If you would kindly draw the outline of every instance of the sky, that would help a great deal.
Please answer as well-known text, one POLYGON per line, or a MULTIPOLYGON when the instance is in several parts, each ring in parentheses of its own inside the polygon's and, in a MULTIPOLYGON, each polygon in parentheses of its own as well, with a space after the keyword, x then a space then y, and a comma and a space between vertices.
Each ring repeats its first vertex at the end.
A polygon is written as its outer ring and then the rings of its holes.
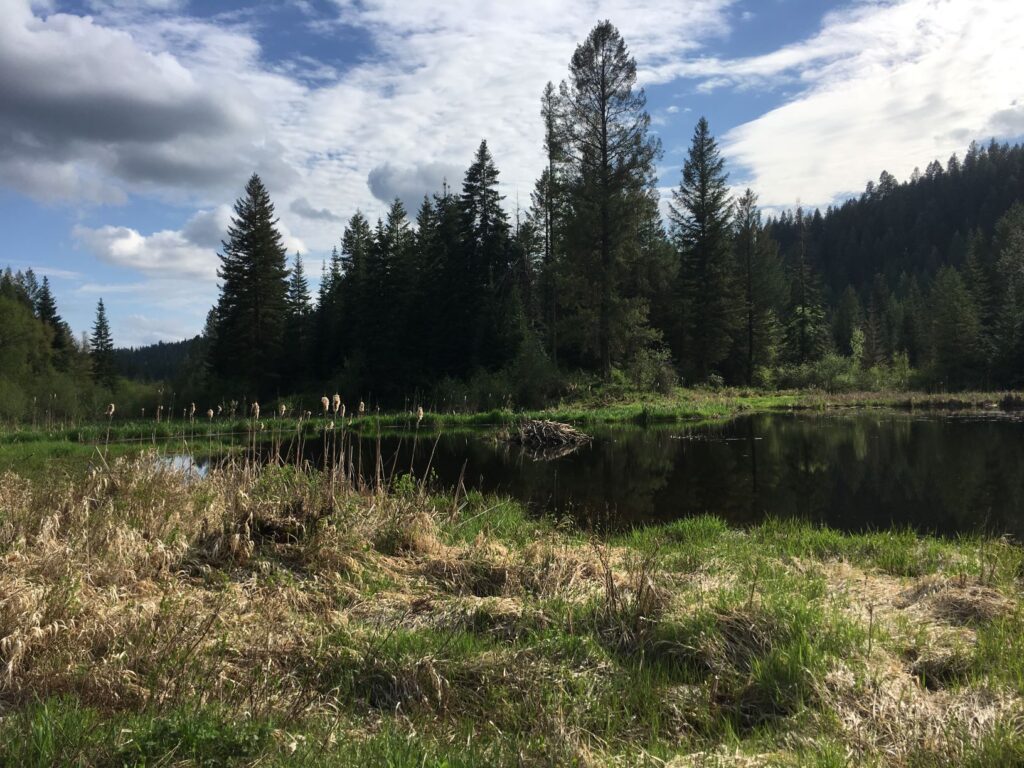
POLYGON ((598 20, 611 19, 638 61, 639 80, 664 151, 657 168, 663 198, 676 186, 695 123, 705 115, 722 148, 733 189, 753 188, 767 210, 828 205, 859 193, 883 168, 902 180, 932 160, 964 152, 971 140, 1019 140, 1024 134, 1024 4, 1018 0, 357 0, 287 0, 271 3, 183 0, 0 0, 0 219, 4 234, 0 265, 48 274, 62 314, 77 333, 90 329, 98 298, 104 299, 117 345, 134 346, 198 334, 217 295, 217 252, 246 179, 257 171, 269 189, 290 254, 301 252, 313 279, 356 209, 376 219, 397 196, 414 210, 422 196, 459 183, 477 145, 485 137, 496 161, 507 208, 525 207, 543 162, 539 98, 545 82, 564 79, 573 50, 598 20))

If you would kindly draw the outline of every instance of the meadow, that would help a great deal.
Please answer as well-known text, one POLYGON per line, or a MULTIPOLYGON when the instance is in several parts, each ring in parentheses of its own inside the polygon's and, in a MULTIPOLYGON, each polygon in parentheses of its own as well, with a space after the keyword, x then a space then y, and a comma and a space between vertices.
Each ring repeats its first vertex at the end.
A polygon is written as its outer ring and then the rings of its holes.
POLYGON ((0 765, 307 765, 312 766, 713 765, 846 766, 1018 765, 1024 758, 1024 607, 1020 587, 1024 550, 1007 538, 933 538, 901 530, 849 535, 799 522, 773 520, 741 529, 708 515, 602 537, 527 511, 518 502, 461 489, 443 492, 400 474, 366 484, 349 480, 336 466, 252 465, 240 458, 195 478, 156 460, 152 448, 119 457, 106 450, 90 469, 0 474, 0 765))

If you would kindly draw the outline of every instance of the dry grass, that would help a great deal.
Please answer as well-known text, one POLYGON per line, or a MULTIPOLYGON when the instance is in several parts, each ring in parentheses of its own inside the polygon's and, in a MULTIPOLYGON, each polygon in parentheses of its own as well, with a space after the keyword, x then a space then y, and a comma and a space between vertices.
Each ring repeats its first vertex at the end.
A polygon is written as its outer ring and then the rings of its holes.
POLYGON ((181 763, 202 763, 211 746, 269 724, 246 764, 305 762, 411 765, 449 760, 449 764, 708 765, 801 765, 825 741, 857 764, 928 765, 967 759, 986 738, 1008 752, 1022 741, 1021 689, 992 649, 1019 634, 1020 590, 997 569, 971 574, 961 567, 974 554, 965 548, 955 572, 903 578, 847 561, 787 557, 758 548, 742 532, 687 530, 701 541, 698 557, 680 540, 594 542, 532 522, 492 499, 458 500, 431 497, 419 489, 361 493, 312 474, 281 467, 258 472, 232 467, 192 481, 148 457, 118 461, 81 479, 31 483, 11 474, 0 476, 0 751, 0 760, 68 753, 66 731, 58 754, 11 735, 42 701, 64 713, 86 709, 100 719, 80 734, 79 764, 127 761, 142 745, 137 737, 87 740, 107 724, 119 734, 140 711, 157 733, 182 712, 234 712, 220 736, 195 746, 186 728, 147 748, 150 761, 178 760, 160 750, 194 750, 181 763), (482 751, 462 755, 467 738, 482 751))

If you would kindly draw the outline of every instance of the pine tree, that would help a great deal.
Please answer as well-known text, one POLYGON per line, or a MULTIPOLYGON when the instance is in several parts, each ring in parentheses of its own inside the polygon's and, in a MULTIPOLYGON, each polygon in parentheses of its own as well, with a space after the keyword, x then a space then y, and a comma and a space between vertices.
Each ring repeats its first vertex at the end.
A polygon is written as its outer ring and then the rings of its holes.
POLYGON ((235 204, 228 240, 224 243, 218 275, 222 281, 217 307, 216 344, 211 348, 212 368, 221 379, 254 387, 256 395, 271 395, 278 389, 285 364, 282 352, 288 308, 288 271, 285 251, 270 197, 260 178, 254 173, 246 186, 245 193, 235 204))
POLYGON ((472 364, 494 369, 511 360, 517 348, 518 317, 509 316, 510 300, 516 283, 512 268, 513 250, 508 217, 501 204, 503 198, 498 191, 498 172, 486 142, 482 141, 465 175, 459 203, 463 252, 466 266, 466 280, 458 294, 465 307, 467 327, 472 333, 470 356, 472 364))
POLYGON ((538 181, 532 196, 532 208, 531 217, 535 227, 542 233, 543 247, 540 272, 541 294, 541 324, 547 335, 547 344, 552 361, 557 365, 558 355, 558 265, 561 249, 560 235, 565 214, 565 186, 561 169, 565 159, 559 127, 559 98, 553 83, 548 82, 543 92, 541 102, 541 115, 544 126, 544 148, 547 164, 538 181))
POLYGON ((706 120, 702 117, 697 124, 683 169, 680 187, 674 192, 670 210, 673 235, 680 255, 679 292, 680 311, 675 345, 686 379, 704 381, 727 358, 741 324, 742 288, 737 282, 737 272, 731 248, 731 209, 724 163, 706 120))
POLYGON ((741 279, 743 326, 742 333, 737 335, 736 351, 740 359, 739 367, 747 384, 753 383, 755 371, 759 368, 771 366, 775 361, 781 339, 778 318, 785 304, 785 278, 778 252, 777 245, 761 224, 761 216, 757 206, 757 196, 748 188, 737 203, 735 221, 735 257, 741 279))
POLYGON ((980 366, 983 360, 981 326, 973 299, 959 273, 953 268, 948 266, 941 269, 936 276, 932 286, 930 298, 932 325, 932 363, 937 381, 950 387, 958 387, 978 383, 981 378, 980 366))
POLYGON ((566 268, 577 276, 588 275, 595 287, 577 285, 569 301, 576 304, 570 321, 584 349, 596 350, 598 365, 605 378, 610 378, 614 359, 625 353, 634 335, 647 333, 646 311, 642 302, 622 297, 618 287, 626 268, 623 249, 635 222, 635 204, 653 183, 653 163, 660 154, 660 143, 649 135, 650 118, 643 89, 636 89, 636 64, 617 29, 607 20, 596 25, 571 58, 569 80, 560 85, 558 132, 559 146, 565 154, 568 189, 575 221, 566 239, 572 249, 572 264, 566 268))
POLYGON ((302 371, 306 368, 311 340, 311 321, 312 309, 309 288, 305 275, 303 262, 300 254, 296 252, 288 283, 287 306, 283 352, 283 359, 285 364, 282 384, 286 389, 295 390, 303 381, 302 371))
POLYGON ((791 288, 786 333, 786 344, 789 360, 799 365, 818 360, 826 351, 828 333, 820 288, 807 252, 807 225, 802 210, 798 209, 796 215, 799 236, 790 281, 791 288))
POLYGON ((92 368, 92 374, 95 380, 102 386, 110 388, 116 383, 116 365, 114 357, 114 347, 103 301, 101 298, 97 306, 96 317, 89 340, 89 351, 92 368))

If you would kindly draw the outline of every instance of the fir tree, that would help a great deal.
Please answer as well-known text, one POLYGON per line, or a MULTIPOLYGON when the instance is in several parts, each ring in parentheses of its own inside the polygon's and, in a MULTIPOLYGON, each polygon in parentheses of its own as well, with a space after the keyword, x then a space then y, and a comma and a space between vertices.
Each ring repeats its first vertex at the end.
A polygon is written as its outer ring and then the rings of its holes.
POLYGON ((101 385, 109 388, 113 386, 116 381, 116 365, 114 355, 114 347, 103 301, 101 298, 97 306, 96 316, 89 340, 89 352, 93 378, 101 385))
POLYGON ((498 172, 486 142, 482 141, 465 176, 459 202, 466 281, 461 287, 458 299, 464 303, 467 327, 472 333, 469 356, 472 365, 495 368, 511 359, 516 350, 518 318, 509 315, 510 302, 515 283, 512 266, 513 250, 508 217, 501 204, 503 198, 498 191, 498 172))
POLYGON ((762 225, 756 195, 748 189, 737 203, 735 221, 735 256, 739 271, 742 290, 743 332, 738 334, 736 347, 744 380, 747 384, 753 383, 755 371, 759 368, 768 367, 774 363, 779 348, 781 331, 778 319, 785 302, 785 277, 778 255, 777 245, 762 225))
POLYGON ((288 272, 285 252, 270 196, 259 177, 254 173, 246 185, 245 193, 235 204, 228 240, 224 243, 218 275, 222 282, 217 308, 216 344, 211 347, 212 368, 219 377, 227 381, 238 381, 254 387, 256 395, 270 395, 278 388, 285 363, 282 352, 288 308, 288 272))
POLYGON ((957 387, 978 383, 981 377, 979 367, 983 361, 981 327, 977 311, 970 293, 959 273, 954 268, 946 266, 940 270, 933 283, 930 298, 932 322, 932 361, 936 380, 946 386, 957 387))
POLYGON ((306 366, 311 338, 311 317, 312 309, 308 283, 305 276, 303 261, 300 254, 296 253, 288 282, 287 309, 285 324, 285 342, 283 346, 283 358, 285 365, 285 371, 292 387, 297 386, 304 378, 300 374, 306 366))
POLYGON ((845 355, 853 355, 852 339, 854 331, 862 327, 863 319, 863 313, 860 300, 856 291, 852 286, 847 286, 842 295, 834 313, 832 323, 834 342, 839 352, 845 355))
POLYGON ((791 269, 790 288, 790 299, 788 309, 788 323, 786 329, 786 345, 790 362, 801 364, 818 360, 826 352, 828 334, 820 288, 807 252, 807 225, 802 210, 798 209, 796 215, 799 237, 795 261, 791 269))
POLYGON ((737 271, 731 248, 731 209, 724 163, 706 120, 702 117, 697 124, 683 169, 680 187, 673 194, 670 217, 675 241, 680 254, 679 291, 679 327, 675 335, 676 352, 683 364, 684 377, 703 382, 728 356, 741 323, 742 289, 736 282, 737 271))
POLYGON ((64 322, 59 316, 55 300, 51 291, 48 277, 44 276, 35 304, 35 314, 42 322, 55 329, 64 322))
POLYGON ((617 29, 607 20, 596 25, 571 58, 569 80, 560 85, 558 133, 560 149, 565 153, 570 198, 574 216, 571 235, 565 237, 573 249, 570 270, 593 281, 594 287, 578 285, 571 300, 576 316, 569 318, 584 348, 595 348, 599 368, 606 378, 610 377, 614 358, 623 355, 634 335, 647 333, 646 312, 642 303, 622 296, 618 286, 626 268, 624 246, 635 222, 635 205, 646 189, 653 185, 653 163, 660 154, 660 143, 649 135, 650 118, 643 89, 636 89, 636 64, 617 29))

